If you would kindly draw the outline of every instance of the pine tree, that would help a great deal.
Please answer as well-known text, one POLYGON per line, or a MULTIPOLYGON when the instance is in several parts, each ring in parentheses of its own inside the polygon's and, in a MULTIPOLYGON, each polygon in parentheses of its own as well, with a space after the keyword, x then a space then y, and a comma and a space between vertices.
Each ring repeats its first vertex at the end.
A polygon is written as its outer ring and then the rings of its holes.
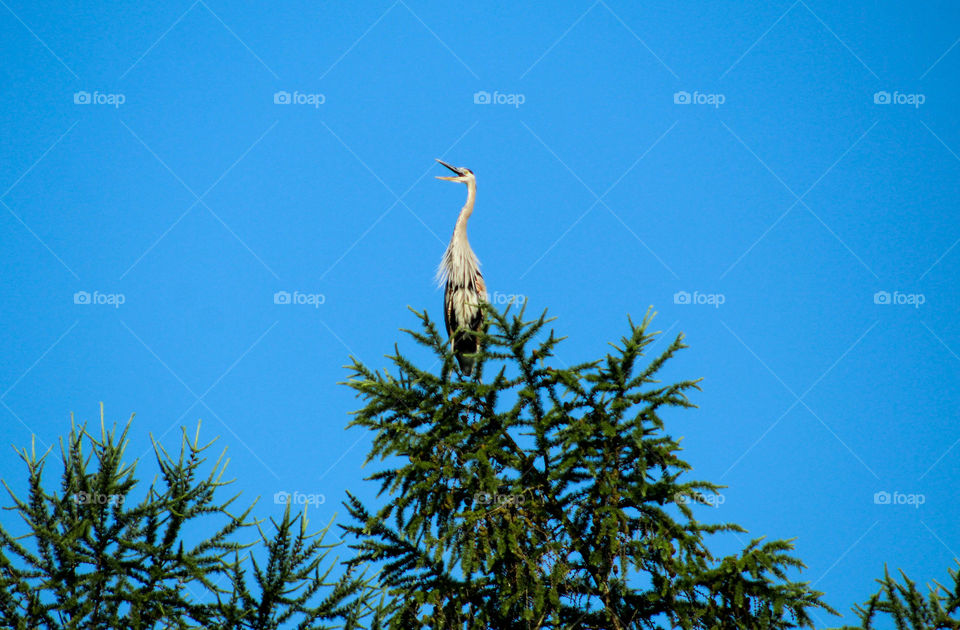
MULTIPOLYGON (((897 582, 885 567, 884 578, 876 581, 880 584, 879 590, 864 604, 856 606, 854 610, 860 621, 860 625, 844 627, 844 630, 876 630, 878 617, 891 619, 896 630, 921 630, 960 629, 960 571, 953 569, 948 570, 953 586, 948 586, 935 582, 930 586, 926 598, 901 569, 902 584, 897 582)), ((886 624, 881 627, 890 627, 886 624)))
POLYGON ((663 385, 655 378, 665 363, 686 346, 680 334, 658 356, 646 357, 655 338, 649 313, 601 360, 561 368, 547 364, 560 340, 548 329, 546 314, 530 322, 510 313, 488 308, 489 330, 478 333, 483 343, 473 379, 456 377, 450 347, 428 315, 417 313, 422 329, 405 332, 437 358, 439 374, 419 366, 396 350, 389 358, 397 374, 375 372, 354 358, 347 383, 364 402, 351 423, 375 434, 368 460, 382 460, 385 467, 372 475, 385 504, 374 512, 351 494, 346 503, 354 522, 343 527, 355 538, 356 564, 377 563, 388 598, 387 623, 389 628, 594 628, 608 630, 651 628, 812 628, 811 609, 833 612, 807 584, 791 581, 787 574, 803 567, 789 541, 754 539, 739 555, 716 558, 706 545, 709 534, 746 531, 735 524, 706 524, 694 519, 692 503, 708 503, 721 487, 708 482, 685 479, 692 466, 679 457, 680 443, 667 433, 662 413, 694 407, 687 394, 700 388, 697 380, 663 385))
POLYGON ((39 457, 34 448, 18 451, 28 470, 28 495, 22 500, 4 483, 14 504, 4 509, 22 518, 27 534, 17 537, 0 524, 0 627, 21 630, 196 628, 247 629, 357 627, 357 620, 368 614, 366 581, 348 572, 333 580, 330 576, 336 560, 324 571, 320 570, 332 546, 322 544, 328 527, 315 534, 308 532, 306 514, 291 515, 289 506, 270 534, 259 528, 259 538, 251 543, 238 541, 247 529, 259 523, 249 518, 253 505, 237 514, 229 510, 237 495, 222 501, 216 495, 231 482, 223 480, 226 464, 223 452, 205 476, 202 471, 210 444, 199 443, 199 425, 192 441, 183 433, 178 457, 172 457, 155 441, 154 450, 160 475, 135 502, 137 461, 125 463, 123 458, 132 417, 119 435, 116 428, 106 431, 102 406, 99 436, 76 424, 60 450, 63 466, 58 492, 45 490, 43 474, 50 451, 39 457), (255 560, 257 552, 266 554, 266 565, 262 569, 255 560), (253 565, 253 582, 246 575, 245 565, 253 565), (207 534, 189 544, 199 530, 207 534))

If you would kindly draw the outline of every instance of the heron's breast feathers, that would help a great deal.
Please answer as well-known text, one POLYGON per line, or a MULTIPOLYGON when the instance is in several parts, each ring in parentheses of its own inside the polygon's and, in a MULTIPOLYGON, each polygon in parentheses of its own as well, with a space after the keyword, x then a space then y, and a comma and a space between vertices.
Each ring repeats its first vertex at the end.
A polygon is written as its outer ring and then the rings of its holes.
POLYGON ((474 349, 462 348, 469 352, 476 351, 475 341, 467 344, 465 339, 455 339, 455 333, 460 327, 479 331, 483 322, 483 314, 479 304, 487 300, 486 289, 482 274, 479 268, 480 264, 465 237, 455 232, 442 259, 437 275, 439 282, 445 284, 444 307, 444 317, 447 332, 455 349, 461 344, 472 345, 474 349))
POLYGON ((437 271, 436 277, 438 285, 470 286, 474 284, 476 278, 480 273, 480 263, 466 239, 460 238, 455 234, 447 247, 437 271))

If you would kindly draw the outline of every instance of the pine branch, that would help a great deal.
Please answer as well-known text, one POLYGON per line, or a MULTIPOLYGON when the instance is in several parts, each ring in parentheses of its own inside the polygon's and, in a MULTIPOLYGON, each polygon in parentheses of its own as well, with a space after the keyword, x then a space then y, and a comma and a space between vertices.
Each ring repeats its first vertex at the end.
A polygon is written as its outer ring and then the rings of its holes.
POLYGON ((102 408, 99 432, 75 424, 60 446, 64 464, 57 493, 47 492, 44 475, 48 453, 38 456, 34 447, 17 451, 27 470, 27 493, 22 499, 4 482, 13 505, 4 508, 19 515, 28 533, 18 538, 0 523, 0 626, 20 629, 151 628, 277 628, 294 624, 300 629, 358 628, 365 618, 381 619, 383 613, 370 603, 375 590, 356 570, 333 575, 340 562, 329 555, 335 545, 323 543, 328 527, 309 534, 305 514, 291 516, 289 507, 270 538, 261 530, 258 542, 241 542, 242 534, 258 523, 250 519, 252 505, 236 514, 230 509, 238 495, 220 499, 227 462, 223 451, 205 474, 207 457, 216 440, 201 444, 198 427, 192 439, 183 431, 178 454, 172 455, 154 440, 154 455, 159 474, 135 503, 137 461, 126 463, 124 456, 133 417, 121 428, 106 429, 102 408), (258 544, 268 552, 267 570, 251 588, 243 565, 248 561, 257 567, 251 555, 240 558, 258 544), (188 543, 184 533, 202 523, 204 535, 197 543, 188 543))
POLYGON ((384 612, 388 627, 539 628, 647 628, 667 619, 682 628, 734 627, 769 628, 813 627, 807 611, 815 607, 832 612, 808 586, 788 580, 787 571, 802 568, 788 541, 756 542, 738 556, 714 560, 705 541, 710 534, 744 530, 735 524, 700 524, 690 504, 702 503, 721 486, 683 478, 692 467, 679 457, 680 444, 667 433, 664 413, 696 407, 687 396, 700 388, 698 380, 662 385, 655 378, 665 363, 686 347, 680 334, 658 356, 646 357, 655 339, 650 312, 603 359, 560 368, 551 359, 560 340, 548 326, 546 312, 531 321, 486 307, 488 326, 479 333, 482 349, 477 355, 477 378, 455 379, 448 345, 426 314, 417 313, 422 331, 407 331, 412 341, 434 353, 440 373, 419 367, 396 348, 389 359, 398 376, 377 372, 354 360, 348 384, 363 402, 350 423, 374 432, 368 461, 390 462, 368 478, 379 484, 382 507, 372 513, 352 494, 345 505, 355 524, 343 526, 358 553, 354 563, 375 563, 380 569, 380 581, 395 604, 384 612))

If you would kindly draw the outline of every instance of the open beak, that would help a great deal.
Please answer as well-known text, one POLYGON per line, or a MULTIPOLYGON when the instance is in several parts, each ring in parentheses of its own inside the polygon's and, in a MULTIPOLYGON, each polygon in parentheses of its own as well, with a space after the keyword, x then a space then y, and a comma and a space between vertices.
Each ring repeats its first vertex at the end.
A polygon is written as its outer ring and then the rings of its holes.
POLYGON ((458 169, 443 161, 439 159, 436 159, 437 162, 444 166, 457 175, 457 177, 441 176, 436 176, 436 178, 441 180, 448 181, 452 181, 457 182, 459 177, 462 175, 458 169))

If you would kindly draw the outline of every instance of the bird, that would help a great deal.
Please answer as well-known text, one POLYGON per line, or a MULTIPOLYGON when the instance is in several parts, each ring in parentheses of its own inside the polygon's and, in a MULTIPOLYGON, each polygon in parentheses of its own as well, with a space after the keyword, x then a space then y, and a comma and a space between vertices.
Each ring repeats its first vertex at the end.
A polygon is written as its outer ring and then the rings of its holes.
POLYGON ((437 158, 436 161, 453 172, 456 176, 436 176, 441 180, 462 183, 467 185, 467 199, 458 216, 452 236, 437 271, 437 285, 445 285, 444 302, 444 319, 452 350, 463 376, 471 376, 476 358, 468 355, 480 352, 480 339, 470 332, 478 332, 483 328, 484 318, 481 304, 486 301, 486 288, 479 261, 472 249, 467 238, 467 222, 473 212, 476 193, 476 178, 470 169, 463 167, 455 167, 437 158))

